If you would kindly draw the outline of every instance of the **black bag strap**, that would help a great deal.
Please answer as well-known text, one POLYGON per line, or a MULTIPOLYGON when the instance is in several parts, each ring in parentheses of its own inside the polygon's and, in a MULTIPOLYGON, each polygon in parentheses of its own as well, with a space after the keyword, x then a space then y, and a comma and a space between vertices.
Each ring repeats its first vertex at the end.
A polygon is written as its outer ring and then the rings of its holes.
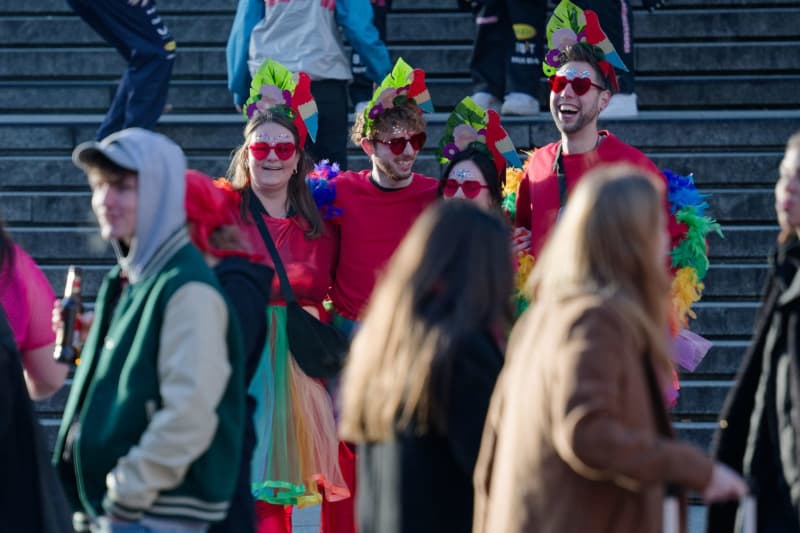
POLYGON ((252 199, 249 208, 252 215, 272 259, 275 271, 278 275, 280 282, 282 293, 287 304, 295 302, 295 297, 287 276, 284 266, 278 251, 259 210, 251 203, 258 200, 252 199))

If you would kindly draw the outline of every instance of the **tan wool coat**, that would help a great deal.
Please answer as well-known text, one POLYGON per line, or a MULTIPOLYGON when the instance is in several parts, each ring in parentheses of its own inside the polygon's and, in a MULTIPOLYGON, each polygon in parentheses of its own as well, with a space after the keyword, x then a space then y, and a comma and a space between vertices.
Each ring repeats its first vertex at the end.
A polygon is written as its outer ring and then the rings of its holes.
POLYGON ((674 440, 660 392, 652 393, 645 368, 647 353, 644 334, 625 321, 618 310, 618 296, 578 295, 551 305, 537 304, 524 315, 513 331, 506 364, 493 394, 475 474, 476 487, 474 533, 522 532, 553 533, 660 533, 665 485, 670 483, 700 491, 709 482, 713 464, 697 447, 674 440))

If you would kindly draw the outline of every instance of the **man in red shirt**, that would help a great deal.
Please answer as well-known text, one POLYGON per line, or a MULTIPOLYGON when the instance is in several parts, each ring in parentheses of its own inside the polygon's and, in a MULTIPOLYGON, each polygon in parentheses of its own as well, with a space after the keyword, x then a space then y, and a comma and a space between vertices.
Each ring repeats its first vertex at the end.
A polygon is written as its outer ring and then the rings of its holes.
MULTIPOLYGON (((632 164, 658 176, 664 176, 656 165, 640 151, 624 143, 608 131, 598 129, 598 115, 608 105, 615 83, 613 68, 605 68, 597 58, 591 44, 579 42, 566 47, 560 54, 558 71, 550 78, 550 109, 555 123, 561 134, 561 140, 546 145, 534 152, 527 165, 517 196, 516 225, 531 229, 531 253, 535 256, 539 254, 557 220, 560 210, 564 207, 570 192, 587 171, 600 164, 623 163, 632 164)), ((674 217, 669 215, 669 231, 673 244, 683 237, 681 229, 674 217)))
POLYGON ((350 137, 370 158, 373 168, 359 172, 346 171, 334 179, 335 191, 334 207, 338 215, 331 219, 340 229, 340 253, 331 294, 337 327, 348 332, 363 310, 375 284, 377 277, 419 214, 437 198, 438 180, 412 172, 413 165, 426 140, 426 124, 422 114, 424 110, 432 110, 422 71, 412 69, 400 59, 392 72, 375 92, 372 100, 363 112, 357 116, 350 137))

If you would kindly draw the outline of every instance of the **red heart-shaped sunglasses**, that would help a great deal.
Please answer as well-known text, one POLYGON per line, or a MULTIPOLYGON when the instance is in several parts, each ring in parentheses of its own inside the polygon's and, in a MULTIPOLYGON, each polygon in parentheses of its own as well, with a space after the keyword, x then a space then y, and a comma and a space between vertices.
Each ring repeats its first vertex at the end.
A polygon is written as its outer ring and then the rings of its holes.
POLYGON ((277 157, 281 160, 288 160, 294 155, 296 148, 295 144, 291 142, 282 142, 271 144, 264 142, 257 142, 250 144, 249 149, 252 156, 257 160, 261 161, 268 157, 270 151, 274 150, 277 157))
POLYGON ((473 199, 478 196, 483 189, 488 189, 488 185, 483 184, 479 181, 475 180, 467 180, 460 182, 452 178, 448 178, 445 182, 443 189, 444 196, 451 197, 455 195, 460 187, 466 198, 473 199))
POLYGON ((595 83, 588 77, 577 77, 570 79, 564 76, 558 75, 554 75, 549 78, 548 81, 551 91, 559 93, 565 89, 567 85, 571 85, 574 92, 579 96, 581 96, 587 93, 591 87, 595 87, 602 91, 606 88, 595 83))
POLYGON ((424 146, 426 139, 426 135, 424 132, 420 132, 411 136, 410 138, 400 137, 394 138, 387 140, 374 139, 374 141, 388 146, 391 152, 395 155, 399 155, 403 153, 406 147, 406 145, 410 143, 414 151, 419 151, 424 146))

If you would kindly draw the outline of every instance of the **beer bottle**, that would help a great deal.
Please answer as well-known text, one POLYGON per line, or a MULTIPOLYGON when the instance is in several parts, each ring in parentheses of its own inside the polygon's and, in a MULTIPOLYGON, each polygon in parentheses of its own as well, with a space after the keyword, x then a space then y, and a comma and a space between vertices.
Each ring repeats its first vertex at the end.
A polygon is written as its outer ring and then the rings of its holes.
POLYGON ((80 346, 78 341, 79 333, 76 329, 76 324, 78 317, 82 310, 80 291, 81 291, 82 271, 79 267, 70 266, 68 271, 61 313, 62 326, 57 333, 55 345, 54 358, 59 362, 70 365, 77 365, 79 361, 80 346))

